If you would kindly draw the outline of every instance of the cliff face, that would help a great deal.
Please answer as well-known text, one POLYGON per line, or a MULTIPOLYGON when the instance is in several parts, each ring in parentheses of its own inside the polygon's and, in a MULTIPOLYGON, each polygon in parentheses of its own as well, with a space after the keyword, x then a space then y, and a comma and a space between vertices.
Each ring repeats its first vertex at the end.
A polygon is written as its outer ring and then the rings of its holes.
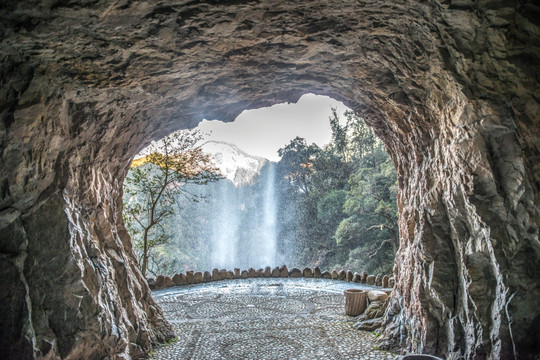
POLYGON ((133 252, 121 218, 122 182, 131 158, 149 142, 179 128, 192 127, 203 118, 232 120, 241 110, 296 100, 305 92, 328 95, 342 101, 366 119, 386 145, 398 169, 401 245, 395 265, 396 286, 385 328, 386 339, 404 349, 439 354, 461 354, 468 358, 512 358, 516 350, 522 359, 537 351, 540 322, 540 277, 539 206, 540 165, 539 10, 533 3, 522 1, 340 1, 161 1, 52 0, 48 1, 10 1, 0 4, 0 113, 0 284, 1 331, 0 350, 10 358, 43 356, 69 358, 136 357, 148 350, 151 342, 170 338, 171 332, 134 262, 133 252))

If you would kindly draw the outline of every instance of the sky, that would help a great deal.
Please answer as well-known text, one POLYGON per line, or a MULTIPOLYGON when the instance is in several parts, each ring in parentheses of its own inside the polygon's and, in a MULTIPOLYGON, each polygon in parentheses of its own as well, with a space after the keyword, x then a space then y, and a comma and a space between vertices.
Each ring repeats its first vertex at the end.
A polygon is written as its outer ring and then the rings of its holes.
POLYGON ((263 157, 276 162, 280 159, 277 153, 278 149, 283 147, 297 136, 305 138, 308 144, 315 143, 321 147, 330 142, 331 138, 331 132, 328 118, 331 114, 331 107, 335 107, 341 117, 348 108, 342 103, 329 97, 311 94, 306 94, 300 98, 297 103, 289 103, 277 104, 270 107, 243 111, 233 122, 225 123, 218 120, 203 120, 196 128, 203 133, 208 133, 207 140, 221 141, 234 144, 248 154, 263 157))

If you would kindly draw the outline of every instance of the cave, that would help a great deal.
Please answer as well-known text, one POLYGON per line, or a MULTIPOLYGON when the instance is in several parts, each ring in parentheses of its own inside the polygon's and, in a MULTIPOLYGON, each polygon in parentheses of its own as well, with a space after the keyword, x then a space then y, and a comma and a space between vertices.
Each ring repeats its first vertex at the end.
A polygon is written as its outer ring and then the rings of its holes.
POLYGON ((306 92, 330 96, 346 104, 369 123, 387 147, 398 172, 400 246, 393 269, 396 283, 386 315, 383 337, 386 345, 407 352, 422 352, 455 359, 533 359, 539 351, 540 325, 540 247, 539 235, 540 139, 540 68, 540 8, 535 2, 499 0, 382 1, 368 0, 322 1, 198 0, 162 1, 106 0, 3 1, 1 5, 0 126, 0 310, 0 352, 5 359, 141 358, 156 344, 174 336, 137 267, 128 235, 122 223, 122 184, 132 158, 147 144, 175 130, 193 127, 204 118, 232 121, 242 110, 295 101, 306 92))

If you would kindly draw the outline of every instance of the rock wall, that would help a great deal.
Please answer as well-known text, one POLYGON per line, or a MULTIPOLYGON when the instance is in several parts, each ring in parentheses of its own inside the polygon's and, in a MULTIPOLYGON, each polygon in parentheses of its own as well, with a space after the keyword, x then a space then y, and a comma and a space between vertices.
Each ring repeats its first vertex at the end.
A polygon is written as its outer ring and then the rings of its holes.
POLYGON ((395 267, 396 286, 387 313, 385 335, 389 345, 412 351, 469 358, 532 358, 536 350, 540 324, 540 291, 539 192, 540 178, 539 99, 539 8, 529 1, 337 1, 174 1, 38 0, 1 2, 0 9, 0 159, 0 306, 7 315, 1 318, 0 351, 9 358, 125 358, 142 356, 153 343, 172 337, 171 328, 164 320, 136 266, 130 242, 121 220, 122 182, 131 158, 145 145, 173 130, 193 126, 203 118, 231 121, 241 110, 296 100, 304 93, 326 94, 344 102, 371 124, 388 148, 398 170, 401 244, 395 267))

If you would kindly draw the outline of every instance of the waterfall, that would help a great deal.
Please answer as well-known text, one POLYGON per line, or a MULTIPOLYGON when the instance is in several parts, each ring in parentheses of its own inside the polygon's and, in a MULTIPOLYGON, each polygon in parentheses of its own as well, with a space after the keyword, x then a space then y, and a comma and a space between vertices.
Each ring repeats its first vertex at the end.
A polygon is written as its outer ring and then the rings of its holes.
POLYGON ((255 183, 236 186, 226 180, 220 181, 214 194, 214 198, 208 218, 211 224, 211 237, 208 242, 211 247, 211 256, 210 263, 212 267, 231 269, 235 267, 247 268, 251 267, 258 268, 269 266, 276 266, 276 248, 277 244, 276 217, 275 164, 268 162, 261 171, 259 181, 255 183))
POLYGON ((264 191, 262 208, 263 208, 262 214, 263 218, 261 229, 261 235, 258 248, 258 261, 261 267, 266 266, 272 266, 276 265, 276 204, 275 181, 275 167, 273 163, 269 163, 264 182, 264 191))
POLYGON ((231 269, 235 266, 238 266, 237 261, 237 250, 239 223, 239 213, 237 197, 235 195, 236 188, 226 181, 223 180, 219 181, 217 194, 218 200, 214 205, 212 210, 213 214, 207 214, 213 219, 211 244, 212 248, 212 257, 211 261, 212 267, 223 269, 221 268, 231 269))

